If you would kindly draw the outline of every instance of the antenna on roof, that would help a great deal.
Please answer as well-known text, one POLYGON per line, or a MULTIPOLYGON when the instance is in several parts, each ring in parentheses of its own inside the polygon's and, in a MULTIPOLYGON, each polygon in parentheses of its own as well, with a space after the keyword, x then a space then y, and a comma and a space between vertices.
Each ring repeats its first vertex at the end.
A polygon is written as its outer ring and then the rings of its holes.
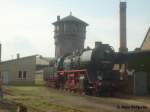
POLYGON ((72 12, 70 12, 70 16, 72 16, 72 12))

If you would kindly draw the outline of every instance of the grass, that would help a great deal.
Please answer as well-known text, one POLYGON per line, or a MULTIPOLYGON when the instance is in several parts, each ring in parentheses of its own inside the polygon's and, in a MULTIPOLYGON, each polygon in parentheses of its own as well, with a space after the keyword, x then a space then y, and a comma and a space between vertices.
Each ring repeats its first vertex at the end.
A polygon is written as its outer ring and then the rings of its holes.
POLYGON ((57 104, 57 100, 65 100, 66 96, 65 96, 62 94, 56 92, 56 90, 49 90, 48 88, 40 86, 5 86, 4 89, 7 94, 3 100, 13 102, 17 104, 22 104, 27 107, 29 112, 47 112, 49 110, 55 110, 57 112, 82 112, 84 111, 80 110, 74 108, 70 106, 68 106, 57 104))
MULTIPOLYGON (((150 102, 149 97, 134 98, 126 99, 115 98, 105 97, 95 97, 83 96, 75 94, 70 94, 70 93, 57 90, 48 88, 41 86, 4 86, 4 90, 6 93, 5 97, 4 98, 5 105, 0 105, 0 112, 6 112, 4 111, 1 111, 5 108, 7 108, 7 110, 11 110, 10 112, 15 112, 16 109, 18 104, 21 104, 27 107, 28 111, 29 112, 120 112, 116 107, 118 105, 145 105, 149 107, 150 107, 150 102)), ((120 111, 122 112, 126 112, 128 110, 122 110, 120 111)), ((6 111, 7 112, 9 112, 10 111, 6 111)))

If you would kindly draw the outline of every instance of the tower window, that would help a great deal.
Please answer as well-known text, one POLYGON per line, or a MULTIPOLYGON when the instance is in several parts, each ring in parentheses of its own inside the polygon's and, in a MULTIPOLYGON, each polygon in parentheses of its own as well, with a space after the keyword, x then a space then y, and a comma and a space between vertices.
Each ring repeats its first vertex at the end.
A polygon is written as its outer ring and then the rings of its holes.
POLYGON ((71 32, 72 28, 71 24, 65 24, 64 27, 64 31, 67 32, 71 32))
POLYGON ((55 31, 58 32, 59 30, 59 25, 56 25, 55 27, 55 31))

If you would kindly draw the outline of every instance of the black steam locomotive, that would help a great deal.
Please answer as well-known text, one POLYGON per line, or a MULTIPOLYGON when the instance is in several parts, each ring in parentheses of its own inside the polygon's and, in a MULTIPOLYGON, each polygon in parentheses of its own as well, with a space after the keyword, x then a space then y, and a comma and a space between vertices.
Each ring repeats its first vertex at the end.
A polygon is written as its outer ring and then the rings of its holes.
POLYGON ((119 91, 120 87, 120 78, 119 71, 113 69, 116 57, 116 54, 113 48, 107 44, 103 44, 100 42, 96 42, 95 44, 95 48, 93 49, 88 48, 83 50, 84 51, 77 51, 71 54, 67 54, 62 57, 58 59, 54 66, 50 69, 55 71, 51 72, 51 78, 49 81, 49 86, 53 85, 53 87, 60 88, 72 91, 78 91, 83 92, 87 94, 104 95, 112 95, 114 92, 119 91))

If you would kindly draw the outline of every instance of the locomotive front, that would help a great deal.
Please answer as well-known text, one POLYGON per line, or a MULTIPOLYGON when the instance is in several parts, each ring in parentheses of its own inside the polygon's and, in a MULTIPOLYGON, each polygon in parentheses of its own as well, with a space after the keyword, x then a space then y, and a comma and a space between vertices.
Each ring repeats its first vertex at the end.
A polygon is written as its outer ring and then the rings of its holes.
POLYGON ((88 73, 88 75, 90 80, 93 81, 99 79, 97 78, 104 79, 107 77, 108 79, 110 76, 111 75, 107 72, 111 72, 113 67, 113 62, 115 57, 115 53, 112 47, 107 44, 103 44, 100 42, 96 42, 95 44, 95 48, 92 50, 91 55, 91 59, 89 63, 88 70, 89 75, 88 73))

